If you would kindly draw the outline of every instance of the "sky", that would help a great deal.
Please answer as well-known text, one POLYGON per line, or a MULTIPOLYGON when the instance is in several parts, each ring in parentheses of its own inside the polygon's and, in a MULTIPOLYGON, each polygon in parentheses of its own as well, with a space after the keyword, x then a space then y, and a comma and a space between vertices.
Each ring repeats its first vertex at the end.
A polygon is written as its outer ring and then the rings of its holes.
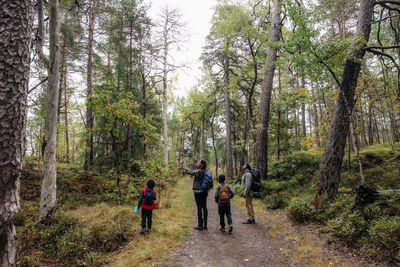
POLYGON ((174 87, 178 88, 174 91, 174 95, 182 96, 186 96, 189 91, 196 83, 201 76, 200 63, 199 58, 201 55, 202 49, 205 44, 205 39, 209 32, 211 26, 210 22, 213 14, 213 8, 216 4, 216 0, 149 0, 151 4, 150 15, 154 20, 160 13, 161 7, 169 6, 170 7, 179 9, 182 14, 182 22, 186 24, 186 29, 189 39, 186 43, 184 43, 180 51, 175 52, 175 58, 178 64, 186 63, 187 68, 178 70, 176 73, 172 74, 170 78, 177 76, 177 81, 174 87))

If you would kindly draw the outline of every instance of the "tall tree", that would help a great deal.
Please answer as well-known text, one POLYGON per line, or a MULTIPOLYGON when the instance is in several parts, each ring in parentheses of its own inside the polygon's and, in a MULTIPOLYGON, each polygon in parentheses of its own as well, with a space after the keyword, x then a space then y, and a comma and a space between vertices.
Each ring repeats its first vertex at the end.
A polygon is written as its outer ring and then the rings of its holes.
POLYGON ((168 153, 169 149, 168 136, 168 74, 177 69, 178 67, 173 61, 171 57, 171 51, 174 49, 179 48, 179 46, 182 41, 180 38, 182 36, 184 24, 182 24, 181 19, 182 16, 179 10, 167 7, 163 8, 161 16, 160 35, 161 44, 162 62, 161 60, 162 70, 161 78, 162 80, 162 108, 163 130, 163 158, 165 167, 168 167, 168 153))
MULTIPOLYGON (((262 87, 260 106, 258 117, 258 124, 257 129, 255 154, 257 168, 260 170, 262 179, 267 179, 268 147, 268 131, 270 112, 270 106, 275 67, 275 63, 277 59, 277 54, 278 50, 275 46, 270 46, 267 51, 267 56, 262 87)), ((281 14, 281 7, 280 9, 281 0, 275 0, 273 9, 269 35, 269 43, 272 44, 279 42, 281 33, 280 32, 282 25, 280 16, 281 14)))
POLYGON ((14 1, 0 0, 0 28, 2 29, 0 33, 0 99, 0 171, 1 175, 0 184, 0 266, 5 267, 16 266, 16 234, 13 222, 17 215, 20 207, 19 196, 20 181, 19 178, 22 167, 22 161, 26 144, 25 139, 27 100, 27 94, 29 82, 30 60, 31 47, 33 24, 33 0, 16 0, 14 1))
POLYGON ((40 212, 39 217, 39 221, 43 223, 49 222, 56 208, 56 179, 57 175, 56 168, 57 126, 58 94, 59 86, 58 87, 59 77, 60 55, 59 26, 59 0, 51 0, 49 3, 49 32, 50 52, 48 74, 48 89, 46 99, 45 139, 46 143, 43 160, 44 166, 44 174, 41 189, 40 212))
POLYGON ((357 81, 361 66, 362 57, 364 57, 366 44, 368 43, 373 15, 375 0, 361 0, 356 35, 352 47, 348 53, 342 75, 342 81, 339 86, 340 87, 336 105, 334 111, 334 115, 329 134, 325 147, 320 167, 320 174, 317 182, 316 193, 317 196, 327 195, 328 199, 332 199, 337 195, 340 179, 342 162, 345 150, 346 140, 348 134, 352 110, 355 103, 354 99, 355 89, 357 85, 357 81))
POLYGON ((93 134, 92 132, 94 120, 93 118, 92 109, 90 105, 89 100, 92 95, 93 91, 92 82, 92 76, 93 68, 92 70, 93 60, 93 46, 95 25, 96 11, 96 0, 89 0, 88 21, 89 21, 88 34, 88 48, 87 71, 87 86, 86 121, 86 145, 85 154, 84 169, 87 170, 92 163, 93 159, 93 134))

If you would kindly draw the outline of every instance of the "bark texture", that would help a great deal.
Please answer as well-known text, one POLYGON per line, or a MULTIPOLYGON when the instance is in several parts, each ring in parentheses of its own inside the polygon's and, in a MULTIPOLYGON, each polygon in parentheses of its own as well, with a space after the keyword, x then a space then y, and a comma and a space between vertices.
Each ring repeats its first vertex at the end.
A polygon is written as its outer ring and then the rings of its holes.
POLYGON ((20 183, 19 179, 25 147, 27 96, 29 81, 30 59, 33 24, 33 0, 0 0, 0 104, 0 171, 1 175, 0 180, 0 267, 16 266, 16 237, 15 228, 13 222, 20 208, 19 193, 20 183))
POLYGON ((227 56, 224 60, 224 66, 225 100, 225 116, 226 138, 226 157, 227 181, 231 181, 233 178, 233 168, 232 149, 232 145, 231 122, 230 100, 229 91, 229 59, 227 56))
MULTIPOLYGON (((257 133, 256 138, 256 167, 261 171, 261 179, 267 179, 268 143, 268 131, 270 111, 271 94, 272 94, 275 65, 278 50, 273 47, 269 47, 267 51, 267 56, 262 87, 260 106, 258 117, 257 133)), ((282 26, 280 17, 281 11, 280 6, 281 0, 275 0, 274 5, 270 28, 269 42, 274 43, 278 42, 280 38, 280 31, 282 26)))
POLYGON ((320 166, 320 174, 317 182, 316 193, 317 196, 327 195, 328 199, 333 199, 337 194, 340 181, 341 169, 350 122, 351 113, 355 103, 354 96, 357 81, 361 66, 361 61, 365 53, 365 48, 369 38, 371 27, 371 21, 373 17, 374 0, 362 0, 360 3, 360 10, 358 19, 357 32, 356 37, 353 42, 352 47, 347 56, 342 76, 342 80, 339 93, 329 134, 320 166))
POLYGON ((86 122, 86 130, 87 134, 86 139, 86 147, 85 154, 84 169, 87 170, 92 163, 93 159, 93 137, 92 133, 93 123, 93 118, 92 109, 89 103, 89 100, 91 96, 93 91, 92 84, 92 72, 93 50, 93 42, 95 22, 95 5, 94 0, 90 0, 89 26, 88 33, 88 51, 87 74, 87 99, 86 122))
POLYGON ((44 175, 41 188, 41 193, 40 208, 39 221, 46 224, 51 218, 56 208, 56 178, 57 180, 56 165, 57 129, 57 118, 59 90, 58 84, 59 80, 60 52, 59 29, 59 4, 58 0, 51 0, 49 3, 49 15, 50 53, 48 75, 48 90, 46 98, 45 139, 46 137, 46 143, 43 160, 44 164, 44 175))

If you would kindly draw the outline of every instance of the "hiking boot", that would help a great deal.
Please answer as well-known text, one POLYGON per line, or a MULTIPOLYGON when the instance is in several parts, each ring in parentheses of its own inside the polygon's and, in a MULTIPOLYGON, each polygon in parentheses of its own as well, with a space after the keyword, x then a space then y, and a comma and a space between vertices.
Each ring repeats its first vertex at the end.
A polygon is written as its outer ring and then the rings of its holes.
POLYGON ((222 232, 226 232, 224 227, 220 227, 220 231, 222 232))
POLYGON ((207 227, 207 225, 204 225, 203 230, 208 230, 207 227))
POLYGON ((229 225, 229 233, 231 234, 233 230, 233 226, 231 225, 229 225))
POLYGON ((203 227, 199 226, 195 226, 194 229, 197 230, 203 230, 203 227))
POLYGON ((139 233, 139 234, 143 234, 149 231, 145 228, 143 228, 139 233))
MULTIPOLYGON (((253 220, 250 220, 248 219, 244 221, 243 220, 242 224, 252 224, 253 222, 253 220)), ((254 222, 255 222, 255 221, 254 220, 254 222)))

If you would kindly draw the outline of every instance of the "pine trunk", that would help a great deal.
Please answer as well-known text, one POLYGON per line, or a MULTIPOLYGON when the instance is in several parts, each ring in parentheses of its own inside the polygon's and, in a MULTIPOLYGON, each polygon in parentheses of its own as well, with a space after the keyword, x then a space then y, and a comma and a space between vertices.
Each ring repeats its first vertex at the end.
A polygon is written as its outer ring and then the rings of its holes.
POLYGON ((324 151, 320 167, 320 174, 317 182, 316 193, 317 196, 326 195, 330 201, 337 195, 340 181, 342 163, 343 159, 347 136, 349 129, 351 115, 354 104, 354 99, 355 89, 357 85, 357 79, 360 71, 362 59, 365 53, 365 47, 368 42, 371 28, 371 21, 373 17, 374 0, 362 0, 360 4, 360 10, 357 29, 357 34, 351 49, 347 56, 341 82, 340 90, 334 112, 333 119, 328 138, 324 151))
POLYGON ((0 184, 0 266, 5 267, 16 266, 16 234, 13 222, 19 211, 20 207, 19 194, 20 182, 19 178, 22 167, 22 161, 25 149, 25 145, 27 100, 26 101, 29 82, 30 59, 33 25, 33 0, 15 0, 13 1, 0 1, 0 45, 0 78, 0 123, 1 127, 0 142, 0 171, 1 175, 0 184))
MULTIPOLYGON (((269 47, 267 51, 267 56, 262 87, 260 106, 258 117, 258 123, 256 139, 256 167, 261 171, 261 179, 267 179, 268 147, 268 131, 270 111, 270 105, 275 67, 275 63, 277 58, 277 49, 273 47, 269 47)), ((274 7, 272 13, 272 17, 270 29, 269 43, 277 43, 280 38, 280 31, 282 26, 280 17, 281 11, 280 6, 281 0, 274 0, 274 7)))
POLYGON ((225 98, 225 117, 226 123, 225 121, 226 133, 226 160, 227 178, 227 182, 231 181, 233 178, 233 167, 232 150, 232 146, 231 123, 231 117, 230 104, 229 81, 229 66, 230 62, 228 57, 225 57, 224 62, 224 76, 225 98))
POLYGON ((93 127, 93 118, 92 109, 89 102, 93 92, 92 83, 92 75, 93 47, 93 43, 95 23, 95 0, 90 0, 89 26, 88 31, 88 50, 87 73, 87 99, 86 103, 87 107, 86 114, 86 145, 85 154, 84 169, 87 171, 92 164, 93 158, 93 135, 92 131, 93 127))

